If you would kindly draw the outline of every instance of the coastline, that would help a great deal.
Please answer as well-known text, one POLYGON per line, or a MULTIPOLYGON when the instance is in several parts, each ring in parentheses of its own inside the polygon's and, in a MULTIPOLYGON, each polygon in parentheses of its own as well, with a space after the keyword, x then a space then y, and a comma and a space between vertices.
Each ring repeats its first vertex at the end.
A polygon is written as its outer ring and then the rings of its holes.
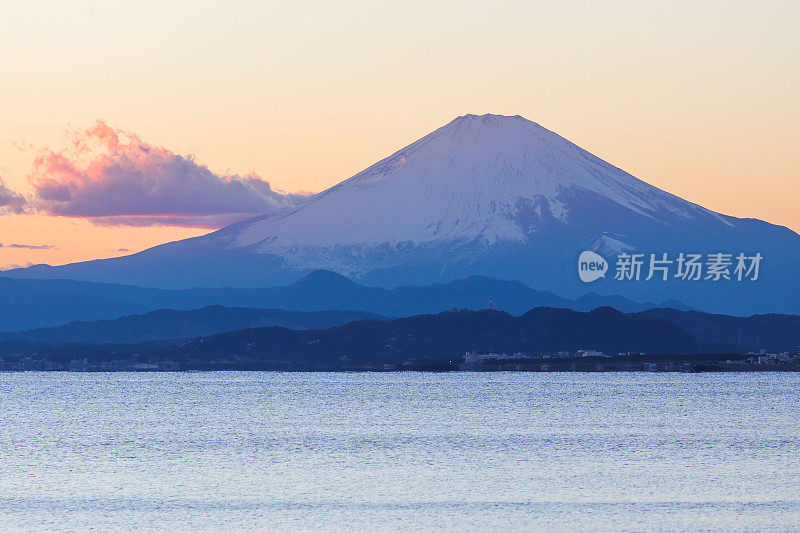
POLYGON ((668 356, 641 357, 640 361, 633 361, 626 357, 612 358, 573 358, 557 360, 541 359, 510 362, 492 360, 473 368, 464 368, 463 364, 447 362, 407 362, 399 364, 361 364, 330 366, 287 361, 213 362, 179 362, 171 361, 140 363, 129 363, 124 361, 102 362, 57 363, 50 361, 25 361, 0 363, 0 373, 20 372, 109 373, 124 372, 147 373, 216 372, 237 371, 246 372, 341 373, 391 373, 414 372, 454 373, 517 372, 552 373, 751 373, 776 372, 800 372, 800 363, 745 364, 715 360, 717 355, 695 357, 663 358, 668 356))

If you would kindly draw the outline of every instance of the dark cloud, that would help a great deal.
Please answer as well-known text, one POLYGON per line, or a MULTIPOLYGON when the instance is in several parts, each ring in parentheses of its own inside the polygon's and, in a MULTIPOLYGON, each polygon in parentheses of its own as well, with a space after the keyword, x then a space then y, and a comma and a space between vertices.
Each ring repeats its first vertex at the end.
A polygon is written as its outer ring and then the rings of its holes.
POLYGON ((220 176, 194 161, 191 156, 178 155, 164 148, 146 143, 134 134, 112 128, 99 120, 92 128, 75 134, 71 149, 59 152, 44 150, 38 154, 30 180, 35 192, 33 202, 36 210, 52 215, 88 218, 97 224, 139 226, 162 225, 207 227, 220 227, 245 218, 275 212, 297 205, 306 199, 306 195, 285 193, 273 190, 268 182, 256 176, 220 176))

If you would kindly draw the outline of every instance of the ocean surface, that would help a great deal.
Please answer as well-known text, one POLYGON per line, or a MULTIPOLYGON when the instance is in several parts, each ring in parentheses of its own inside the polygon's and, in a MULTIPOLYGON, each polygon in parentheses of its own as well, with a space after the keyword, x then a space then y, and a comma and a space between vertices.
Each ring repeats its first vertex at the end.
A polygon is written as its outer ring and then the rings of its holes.
POLYGON ((213 373, 0 373, 0 530, 249 530, 378 530, 787 531, 800 529, 800 374, 778 373, 714 374, 580 373, 213 373))

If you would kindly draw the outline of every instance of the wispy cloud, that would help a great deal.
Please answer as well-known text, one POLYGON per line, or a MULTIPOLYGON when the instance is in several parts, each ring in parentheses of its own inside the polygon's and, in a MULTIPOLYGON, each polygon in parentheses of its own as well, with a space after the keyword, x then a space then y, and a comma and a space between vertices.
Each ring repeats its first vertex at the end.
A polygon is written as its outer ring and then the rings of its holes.
POLYGON ((54 245, 45 244, 41 245, 21 244, 12 244, 4 245, 0 242, 0 248, 4 247, 9 248, 23 249, 32 250, 43 250, 58 249, 58 247, 54 245))
POLYGON ((0 271, 5 270, 10 270, 22 268, 26 268, 34 265, 34 263, 30 262, 20 263, 22 264, 14 263, 10 263, 4 264, 1 268, 0 266, 0 271))
POLYGON ((28 203, 37 211, 51 215, 86 218, 98 224, 137 226, 166 225, 216 228, 253 216, 272 213, 297 205, 306 199, 307 195, 286 193, 272 189, 269 183, 255 175, 243 176, 220 176, 195 161, 192 156, 176 154, 165 148, 145 142, 133 133, 113 128, 100 120, 93 127, 73 133, 71 148, 62 151, 42 150, 37 154, 30 180, 35 195, 28 203))

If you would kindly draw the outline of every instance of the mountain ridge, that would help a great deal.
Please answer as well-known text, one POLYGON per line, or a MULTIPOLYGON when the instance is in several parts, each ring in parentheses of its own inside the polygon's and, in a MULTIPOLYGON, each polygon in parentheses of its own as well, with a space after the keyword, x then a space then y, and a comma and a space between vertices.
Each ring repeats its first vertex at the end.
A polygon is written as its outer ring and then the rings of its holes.
POLYGON ((0 340, 22 341, 53 344, 64 343, 136 343, 194 338, 243 329, 265 327, 281 327, 295 330, 312 329, 325 329, 357 320, 383 320, 388 318, 377 314, 357 311, 318 311, 310 312, 275 309, 239 308, 215 305, 192 310, 157 309, 141 315, 131 315, 115 319, 92 321, 74 321, 64 325, 30 330, 14 333, 0 333, 0 340))
POLYGON ((316 270, 290 285, 257 289, 203 288, 172 290, 68 280, 17 280, 0 278, 0 305, 4 311, 0 316, 0 330, 23 330, 60 325, 73 321, 89 321, 114 319, 160 309, 184 311, 215 305, 235 307, 283 309, 293 311, 354 311, 369 312, 386 316, 402 316, 443 311, 454 308, 482 309, 488 306, 490 295, 494 300, 495 307, 519 314, 539 305, 569 307, 584 310, 610 303, 626 311, 640 311, 657 305, 635 302, 619 297, 590 296, 582 300, 571 300, 547 291, 539 291, 518 282, 475 276, 466 279, 423 286, 408 285, 391 289, 359 285, 337 273, 316 270))

